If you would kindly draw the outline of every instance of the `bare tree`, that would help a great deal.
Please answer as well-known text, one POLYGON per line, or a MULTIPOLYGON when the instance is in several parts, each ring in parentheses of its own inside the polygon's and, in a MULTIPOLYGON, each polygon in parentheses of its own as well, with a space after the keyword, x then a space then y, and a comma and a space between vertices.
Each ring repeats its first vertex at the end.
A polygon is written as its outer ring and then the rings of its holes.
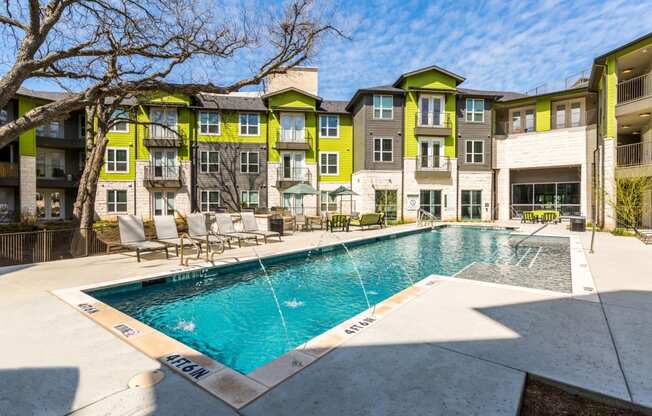
POLYGON ((96 105, 104 98, 127 93, 133 95, 154 91, 193 94, 200 92, 229 93, 248 85, 259 84, 268 75, 283 72, 310 59, 315 54, 319 41, 326 35, 332 33, 341 34, 335 27, 323 20, 323 11, 314 7, 312 0, 293 0, 282 10, 274 12, 273 8, 264 19, 259 16, 251 17, 243 11, 237 16, 216 17, 206 3, 192 0, 51 0, 42 6, 38 0, 6 1, 4 11, 0 16, 0 30, 7 39, 13 39, 13 51, 10 47, 3 53, 12 56, 8 71, 0 78, 0 108, 6 105, 26 80, 37 78, 52 80, 70 91, 66 98, 34 109, 0 127, 0 148, 12 141, 20 133, 75 111, 96 105), (260 57, 250 75, 238 80, 218 84, 184 79, 178 80, 180 72, 192 65, 218 65, 221 61, 240 57, 248 49, 260 57))

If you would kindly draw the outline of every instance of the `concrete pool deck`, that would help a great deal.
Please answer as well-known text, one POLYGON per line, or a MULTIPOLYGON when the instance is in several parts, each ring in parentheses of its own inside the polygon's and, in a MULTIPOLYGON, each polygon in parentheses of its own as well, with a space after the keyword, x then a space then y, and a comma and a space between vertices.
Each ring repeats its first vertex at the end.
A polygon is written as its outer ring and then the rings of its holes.
MULTIPOLYGON (((135 349, 53 296, 49 291, 178 269, 177 258, 167 261, 157 254, 146 254, 139 265, 131 255, 119 254, 0 269, 0 316, 4 317, 0 332, 0 414, 123 414, 127 413, 244 415, 330 414, 517 414, 526 372, 652 409, 652 362, 648 353, 652 340, 652 279, 650 273, 652 248, 634 239, 598 233, 595 254, 588 254, 589 233, 572 233, 580 236, 601 302, 551 293, 464 280, 440 279, 432 288, 340 345, 337 349, 279 385, 238 412, 135 349), (130 389, 126 385, 133 375, 161 367, 167 376, 155 387, 130 389)), ((261 256, 328 242, 369 236, 413 227, 396 226, 386 230, 330 234, 304 233, 256 248, 261 256)), ((250 246, 226 251, 221 257, 250 257, 254 253, 250 246)), ((549 226, 545 234, 569 235, 564 226, 549 226)), ((537 226, 509 222, 527 232, 537 226)))

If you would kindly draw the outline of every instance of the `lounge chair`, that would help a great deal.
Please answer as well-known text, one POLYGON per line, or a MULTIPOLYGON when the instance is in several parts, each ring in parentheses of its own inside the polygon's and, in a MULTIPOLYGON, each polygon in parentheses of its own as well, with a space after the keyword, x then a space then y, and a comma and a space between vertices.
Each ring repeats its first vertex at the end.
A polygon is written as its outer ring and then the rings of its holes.
POLYGON ((267 243, 267 237, 277 237, 281 242, 281 234, 277 232, 273 231, 259 230, 257 222, 254 213, 250 212, 242 212, 241 215, 243 230, 244 232, 262 236, 264 240, 264 243, 267 243))
POLYGON ((145 235, 144 227, 142 219, 133 215, 118 215, 118 221, 121 246, 128 249, 136 251, 137 261, 141 262, 140 253, 142 252, 149 251, 164 250, 166 255, 166 259, 169 258, 168 249, 168 245, 160 242, 148 240, 145 235))
POLYGON ((214 223, 217 228, 217 235, 224 237, 224 238, 237 240, 239 247, 242 247, 242 241, 253 240, 256 245, 258 236, 255 234, 244 232, 238 232, 235 228, 230 214, 226 213, 223 214, 216 214, 215 217, 215 223, 214 223))
POLYGON ((220 252, 224 250, 224 243, 228 244, 229 248, 231 247, 229 241, 208 231, 204 214, 198 213, 194 214, 189 214, 186 219, 188 226, 188 233, 191 238, 199 243, 205 243, 209 252, 210 252, 210 245, 217 245, 218 249, 217 251, 220 252))
POLYGON ((349 231, 350 216, 339 214, 334 214, 328 222, 327 229, 333 232, 337 229, 341 229, 343 231, 349 231))
POLYGON ((381 213, 367 213, 361 215, 359 219, 354 219, 350 220, 350 226, 354 226, 359 227, 362 229, 368 228, 373 226, 377 226, 382 227, 381 218, 381 213))
MULTIPOLYGON (((157 236, 157 241, 161 242, 170 246, 175 247, 177 257, 179 254, 179 248, 182 244, 182 240, 181 239, 178 234, 175 217, 171 215, 166 216, 154 216, 154 220, 157 236)), ((188 238, 183 241, 183 246, 193 246, 197 248, 197 258, 199 259, 201 252, 201 244, 198 244, 195 240, 188 238)))
POLYGON ((309 229, 309 224, 306 216, 302 214, 297 214, 294 220, 295 230, 300 231, 308 231, 309 229))

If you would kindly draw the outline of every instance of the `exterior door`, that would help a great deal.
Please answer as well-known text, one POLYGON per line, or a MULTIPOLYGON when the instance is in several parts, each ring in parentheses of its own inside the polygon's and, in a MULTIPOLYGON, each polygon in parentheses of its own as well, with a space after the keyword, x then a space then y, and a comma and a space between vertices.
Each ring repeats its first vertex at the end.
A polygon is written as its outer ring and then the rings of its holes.
POLYGON ((375 212, 384 212, 386 220, 397 220, 397 190, 375 190, 375 212))
POLYGON ((303 197, 302 195, 283 193, 283 207, 290 210, 294 215, 300 214, 299 215, 303 214, 303 197))
POLYGON ((443 140, 438 138, 419 138, 420 145, 419 152, 419 163, 421 168, 430 168, 435 169, 443 166, 443 159, 444 151, 443 140))
POLYGON ((39 219, 64 219, 65 215, 64 206, 64 192, 60 190, 39 189, 36 193, 36 214, 39 219))
POLYGON ((177 153, 176 149, 162 149, 160 150, 153 150, 152 152, 154 175, 157 178, 175 178, 177 175, 177 153))
POLYGON ((305 171, 305 152, 284 152, 281 154, 282 166, 282 173, 283 179, 292 180, 305 180, 306 176, 305 171))
POLYGON ((420 190, 420 208, 425 211, 430 213, 438 219, 441 219, 442 215, 442 201, 441 190, 420 190))
POLYGON ((444 126, 444 100, 442 96, 437 96, 421 95, 419 103, 419 126, 444 126))
POLYGON ((461 190, 461 215, 463 219, 468 220, 481 220, 481 210, 482 192, 479 190, 461 190))
POLYGON ((153 138, 176 138, 175 132, 177 128, 177 108, 152 108, 150 111, 150 118, 153 124, 150 127, 151 134, 153 138), (174 131, 170 131, 171 128, 174 131))
POLYGON ((305 118, 303 113, 281 113, 281 141, 288 142, 305 142, 305 118))

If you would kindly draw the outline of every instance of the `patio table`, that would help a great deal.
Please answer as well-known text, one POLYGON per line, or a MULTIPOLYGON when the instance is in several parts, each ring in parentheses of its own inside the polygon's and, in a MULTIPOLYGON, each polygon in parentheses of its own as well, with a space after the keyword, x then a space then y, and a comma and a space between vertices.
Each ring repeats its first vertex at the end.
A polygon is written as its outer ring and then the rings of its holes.
POLYGON ((546 214, 550 214, 554 215, 555 222, 558 221, 560 216, 559 211, 555 210, 532 210, 534 211, 530 211, 538 221, 544 220, 543 219, 546 214))

